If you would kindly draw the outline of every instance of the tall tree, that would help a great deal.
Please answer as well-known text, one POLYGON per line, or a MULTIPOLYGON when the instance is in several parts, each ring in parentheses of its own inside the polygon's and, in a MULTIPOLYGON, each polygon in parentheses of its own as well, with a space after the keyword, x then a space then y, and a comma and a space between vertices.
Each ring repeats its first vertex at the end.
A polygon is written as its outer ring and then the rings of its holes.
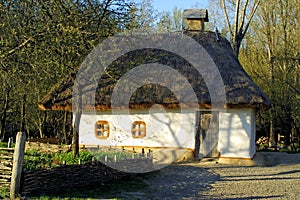
POLYGON ((300 75, 299 60, 299 39, 298 35, 299 31, 299 21, 297 17, 299 14, 299 6, 297 0, 283 1, 274 1, 262 2, 253 20, 253 23, 251 36, 246 37, 246 43, 240 55, 240 60, 246 68, 249 73, 255 80, 268 94, 272 100, 272 107, 267 114, 263 114, 259 113, 261 120, 264 121, 269 133, 270 139, 270 146, 276 147, 277 134, 285 136, 284 144, 289 145, 293 138, 299 136, 299 126, 300 110, 299 101, 297 98, 297 88, 300 87, 299 82, 299 73, 300 75))
POLYGON ((71 0, 63 1, 60 0, 56 1, 52 0, 46 1, 38 0, 34 1, 28 0, 2 0, 0 4, 0 70, 1 74, 0 79, 1 84, 0 103, 1 134, 7 133, 10 125, 12 134, 20 128, 20 119, 22 103, 22 98, 26 94, 26 103, 24 113, 25 122, 24 127, 26 132, 32 136, 58 136, 63 135, 62 131, 63 112, 44 112, 37 109, 37 102, 48 92, 51 87, 67 74, 74 70, 83 60, 88 53, 100 42, 107 37, 127 29, 135 18, 132 12, 136 7, 134 2, 130 0, 117 0, 75 1, 71 0))
POLYGON ((160 13, 159 21, 157 25, 159 31, 162 32, 180 31, 184 28, 185 24, 183 18, 183 11, 175 6, 172 11, 172 13, 169 11, 160 13))
POLYGON ((230 34, 230 40, 234 51, 237 56, 239 55, 239 52, 241 44, 248 30, 253 17, 260 3, 260 0, 220 0, 220 3, 223 10, 226 21, 227 26, 230 34))

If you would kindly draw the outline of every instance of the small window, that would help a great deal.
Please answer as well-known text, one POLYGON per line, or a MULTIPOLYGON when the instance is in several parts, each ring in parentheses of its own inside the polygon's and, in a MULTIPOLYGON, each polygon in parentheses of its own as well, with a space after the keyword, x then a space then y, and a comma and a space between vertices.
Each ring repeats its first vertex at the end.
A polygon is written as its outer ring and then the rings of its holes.
POLYGON ((97 121, 95 125, 95 134, 98 139, 107 139, 109 137, 110 131, 109 122, 105 121, 97 121))
POLYGON ((142 138, 146 136, 146 123, 142 121, 135 121, 134 123, 133 121, 132 128, 132 136, 135 138, 142 138))

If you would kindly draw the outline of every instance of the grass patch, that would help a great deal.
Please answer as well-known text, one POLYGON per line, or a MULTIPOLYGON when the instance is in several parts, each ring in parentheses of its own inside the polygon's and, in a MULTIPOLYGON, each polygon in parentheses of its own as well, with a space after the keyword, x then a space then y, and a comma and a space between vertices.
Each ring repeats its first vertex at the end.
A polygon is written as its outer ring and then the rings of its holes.
POLYGON ((64 163, 68 165, 77 164, 80 162, 83 163, 91 161, 93 156, 90 152, 86 151, 82 151, 80 152, 78 157, 74 158, 73 159, 72 152, 62 153, 42 153, 37 150, 38 149, 32 149, 34 150, 29 150, 25 152, 23 168, 26 170, 31 170, 45 168, 60 166, 60 164, 64 163))
POLYGON ((82 164, 92 161, 93 157, 97 159, 98 160, 104 161, 106 155, 108 161, 111 160, 111 161, 115 159, 120 160, 124 159, 125 157, 130 158, 132 157, 132 153, 124 151, 89 151, 85 150, 79 152, 79 156, 75 158, 73 158, 72 152, 62 153, 42 153, 37 150, 39 149, 33 149, 25 152, 24 160, 24 164, 23 166, 25 170, 31 170, 44 168, 55 167, 59 166, 64 163, 65 164, 69 165, 78 164, 80 160, 81 165, 82 164))
MULTIPOLYGON (((0 148, 7 148, 8 144, 7 142, 0 142, 0 148)), ((13 142, 11 145, 11 148, 14 148, 15 146, 15 145, 13 142)))
POLYGON ((0 190, 0 199, 8 199, 9 197, 9 187, 8 186, 6 187, 2 187, 0 190))
POLYGON ((7 143, 5 142, 0 142, 0 148, 6 148, 7 147, 7 143))

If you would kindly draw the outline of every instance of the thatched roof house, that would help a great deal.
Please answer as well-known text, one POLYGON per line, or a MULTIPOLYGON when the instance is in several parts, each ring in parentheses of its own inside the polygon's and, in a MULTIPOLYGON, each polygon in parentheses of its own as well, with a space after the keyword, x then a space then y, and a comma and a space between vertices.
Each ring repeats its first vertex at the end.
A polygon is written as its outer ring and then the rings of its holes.
MULTIPOLYGON (((149 148, 169 147, 193 150, 196 156, 203 157, 214 151, 221 157, 235 157, 252 158, 255 154, 255 110, 260 109, 267 109, 270 105, 270 100, 258 87, 244 70, 233 52, 229 42, 217 33, 213 32, 204 32, 204 21, 208 21, 207 11, 198 11, 193 15, 193 10, 187 10, 187 16, 192 16, 189 23, 194 26, 201 25, 198 29, 188 29, 182 33, 191 38, 202 46, 213 60, 223 81, 226 98, 226 102, 217 102, 218 108, 212 108, 212 100, 209 88, 207 84, 210 74, 200 74, 189 61, 174 53, 160 49, 147 48, 131 51, 124 54, 110 64, 102 75, 95 90, 95 107, 96 113, 90 113, 91 108, 83 102, 83 113, 80 126, 80 143, 86 145, 117 146, 149 148), (139 65, 158 63, 172 68, 182 75, 191 86, 197 99, 196 111, 190 101, 189 94, 185 92, 186 88, 182 84, 180 79, 174 79, 165 75, 161 79, 161 83, 173 83, 172 90, 164 84, 149 83, 138 87, 132 94, 129 102, 119 102, 120 113, 111 114, 111 101, 114 89, 119 80, 127 73, 139 65), (168 111, 164 112, 159 109, 151 107, 157 104, 162 106, 168 111), (122 108, 131 110, 131 114, 122 112, 122 108), (129 114, 132 120, 123 120, 129 114), (116 117, 123 123, 119 126, 116 117), (205 126, 206 122, 211 126, 205 126), (178 127, 179 122, 183 123, 178 127)), ((39 104, 39 108, 43 110, 72 110, 72 102, 73 88, 77 73, 77 71, 70 74, 59 83, 55 85, 39 104)), ((89 86, 85 85, 83 91, 90 90, 89 86)), ((196 57, 201 62, 202 57, 196 57)), ((201 65, 205 68, 210 66, 201 65)), ((153 70, 149 66, 149 71, 153 70)))
MULTIPOLYGON (((234 54, 228 41, 219 35, 216 42, 216 33, 212 32, 191 32, 187 31, 183 33, 191 37, 202 45, 212 58, 216 65, 222 77, 224 83, 226 94, 227 105, 223 105, 227 108, 266 108, 270 106, 270 100, 258 87, 251 79, 242 67, 234 54)), ((110 110, 111 95, 114 87, 118 80, 129 70, 139 65, 146 63, 158 63, 169 66, 177 70, 189 80, 199 100, 200 107, 209 108, 211 102, 208 89, 202 76, 188 62, 179 56, 172 53, 156 49, 144 49, 131 52, 121 57, 108 68, 108 72, 109 76, 102 76, 96 95, 96 106, 97 110, 110 110)), ((130 108, 137 108, 144 107, 149 108, 148 105, 158 104, 162 104, 169 108, 178 105, 178 101, 172 92, 164 87, 152 84, 139 88, 132 96, 130 103, 130 108)), ((43 98, 39 104, 40 109, 45 110, 72 110, 72 96, 74 82, 77 71, 70 74, 64 79, 53 87, 47 95, 43 98)))

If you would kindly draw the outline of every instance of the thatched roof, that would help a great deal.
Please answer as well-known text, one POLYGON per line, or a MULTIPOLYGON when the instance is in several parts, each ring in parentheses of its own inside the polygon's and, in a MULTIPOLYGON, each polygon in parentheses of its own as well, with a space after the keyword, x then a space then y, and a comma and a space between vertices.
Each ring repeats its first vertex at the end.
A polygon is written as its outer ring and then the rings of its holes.
MULTIPOLYGON (((207 77, 203 77, 187 60, 173 53, 158 49, 145 48, 129 52, 121 56, 108 67, 99 80, 95 95, 95 107, 98 111, 111 109, 111 102, 113 91, 119 79, 135 67, 143 64, 156 63, 169 66, 183 76, 190 84, 197 98, 197 103, 200 108, 210 108, 212 103, 210 94, 206 83, 207 77)), ((226 104, 221 107, 230 108, 255 108, 260 109, 270 107, 270 100, 258 87, 251 79, 242 67, 233 52, 229 42, 220 36, 216 39, 216 34, 212 32, 186 32, 184 34, 189 36, 202 45, 211 57, 216 65, 224 82, 226 97, 226 104)), ((155 84, 151 83, 139 86, 133 93, 130 98, 129 105, 130 109, 147 109, 154 104, 161 104, 168 109, 174 109, 184 106, 189 107, 193 102, 189 102, 189 95, 188 90, 185 94, 185 87, 180 80, 172 81, 172 77, 164 75, 161 78, 163 82, 172 82, 174 87, 171 89, 161 84, 155 84), (181 92, 181 96, 175 95, 177 91, 181 92)), ((72 98, 74 82, 78 74, 78 70, 70 74, 59 83, 55 85, 45 97, 39 103, 39 108, 43 110, 72 110, 72 98)), ((91 108, 83 103, 83 109, 87 110, 91 108)), ((120 108, 128 106, 119 104, 120 108)), ((86 91, 89 86, 84 85, 86 91)), ((151 66, 148 71, 152 71, 151 66)), ((202 60, 201 57, 196 59, 202 60)), ((204 68, 208 66, 200 66, 204 68)))

